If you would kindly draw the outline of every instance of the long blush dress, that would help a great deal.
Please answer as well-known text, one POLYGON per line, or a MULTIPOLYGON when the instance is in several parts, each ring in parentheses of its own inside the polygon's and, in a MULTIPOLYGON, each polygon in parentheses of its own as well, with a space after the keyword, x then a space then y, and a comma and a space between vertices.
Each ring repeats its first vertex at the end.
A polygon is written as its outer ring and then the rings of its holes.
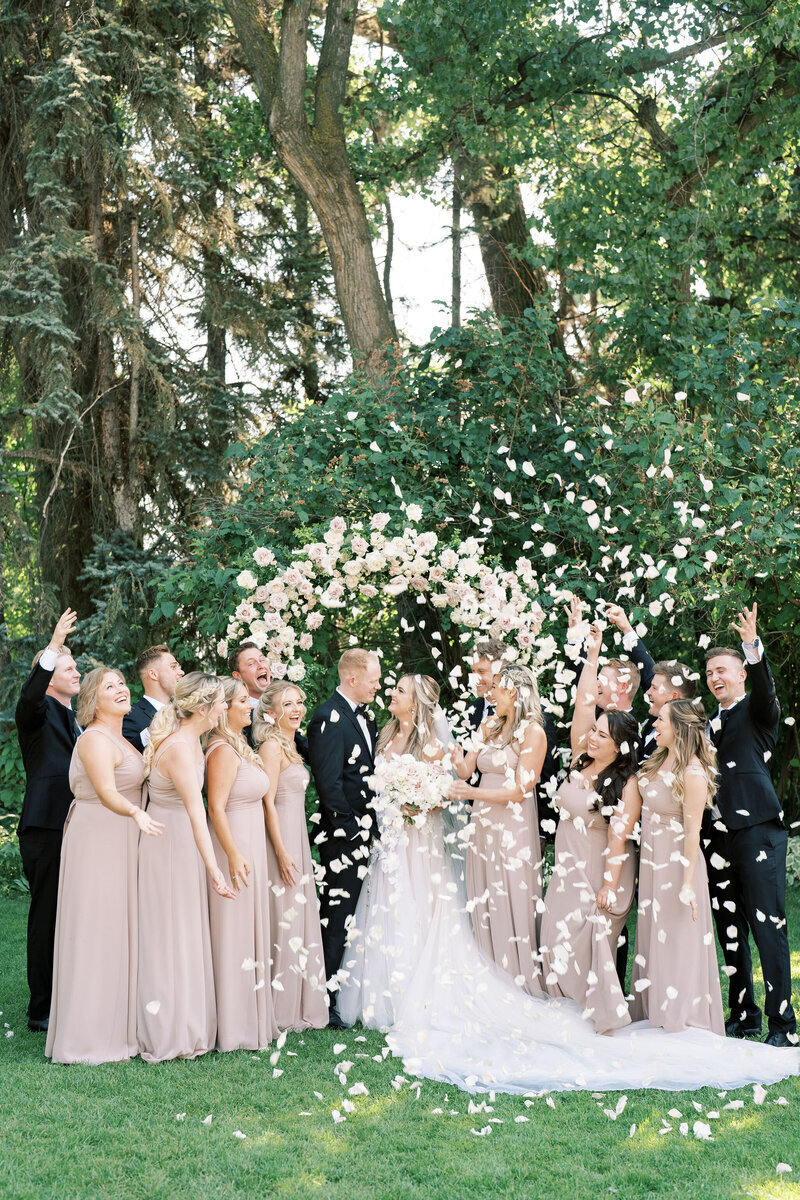
POLYGON ((633 902, 636 871, 635 845, 630 841, 616 892, 616 903, 611 911, 598 909, 594 898, 603 885, 607 861, 609 822, 594 806, 597 796, 575 772, 561 786, 557 794, 560 815, 555 844, 555 865, 546 895, 540 940, 545 986, 552 997, 568 997, 578 1003, 598 1033, 606 1033, 631 1023, 628 1008, 617 974, 615 958, 618 940, 633 902))
MULTIPOLYGON (((162 836, 141 838, 139 862, 139 948, 138 1037, 141 1057, 149 1062, 196 1057, 215 1048, 217 1025, 205 867, 195 843, 189 816, 179 793, 158 765, 166 744, 158 749, 148 780, 149 814, 165 826, 162 836)), ((203 786, 203 762, 197 762, 198 788, 203 786)), ((173 738, 169 746, 181 739, 173 738)))
POLYGON ((303 763, 293 763, 281 771, 274 800, 284 846, 296 863, 300 876, 293 887, 287 888, 281 879, 277 856, 267 835, 267 857, 270 882, 269 900, 272 943, 274 1005, 277 1024, 280 1029, 324 1028, 328 1022, 328 1007, 319 908, 305 814, 305 797, 310 775, 303 763))
POLYGON ((724 1019, 705 858, 699 852, 693 882, 698 911, 697 922, 692 921, 691 909, 678 899, 683 881, 684 829, 682 808, 663 779, 641 777, 640 786, 643 801, 637 927, 631 987, 633 995, 631 1014, 633 1021, 645 1020, 672 1033, 692 1027, 724 1035, 724 1019))
MULTIPOLYGON (((240 756, 239 768, 230 791, 226 812, 235 843, 251 869, 246 886, 242 886, 235 900, 220 897, 208 883, 211 942, 217 1009, 217 1048, 222 1051, 241 1049, 257 1050, 266 1047, 278 1033, 272 996, 270 962, 271 950, 268 864, 262 799, 269 786, 269 779, 264 771, 240 756)), ((214 829, 210 824, 211 840, 227 884, 231 886, 227 858, 214 829)), ((224 743, 216 742, 207 751, 206 760, 224 743)))
POLYGON ((108 810, 97 796, 77 749, 88 737, 105 736, 124 753, 121 765, 115 769, 115 787, 130 803, 141 807, 145 768, 142 756, 126 742, 98 725, 79 737, 70 763, 69 782, 74 798, 65 824, 60 867, 51 1012, 45 1052, 56 1063, 84 1062, 93 1064, 127 1060, 137 1054, 136 1013, 138 921, 137 908, 137 865, 139 830, 133 820, 108 810))
POLYGON ((489 743, 479 752, 476 768, 481 772, 479 791, 472 808, 466 864, 466 882, 476 941, 484 954, 512 976, 516 982, 532 995, 543 995, 537 936, 537 911, 542 901, 542 880, 536 800, 534 795, 525 796, 523 803, 502 805, 480 800, 480 790, 513 787, 519 756, 518 750, 512 745, 500 748, 489 743))

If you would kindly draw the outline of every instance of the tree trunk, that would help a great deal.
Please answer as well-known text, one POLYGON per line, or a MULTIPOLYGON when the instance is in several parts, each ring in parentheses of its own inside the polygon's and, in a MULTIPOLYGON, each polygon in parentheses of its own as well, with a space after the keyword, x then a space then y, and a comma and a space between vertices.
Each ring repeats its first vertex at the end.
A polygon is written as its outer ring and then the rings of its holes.
POLYGON ((280 161, 303 192, 317 215, 330 257, 337 296, 348 341, 355 361, 369 369, 380 367, 385 347, 394 339, 391 317, 381 287, 365 208, 348 160, 342 112, 346 95, 347 73, 357 9, 349 0, 333 0, 327 5, 325 28, 315 80, 312 125, 306 118, 307 35, 311 0, 285 0, 280 27, 280 49, 276 47, 268 6, 261 0, 226 0, 275 142, 280 161))

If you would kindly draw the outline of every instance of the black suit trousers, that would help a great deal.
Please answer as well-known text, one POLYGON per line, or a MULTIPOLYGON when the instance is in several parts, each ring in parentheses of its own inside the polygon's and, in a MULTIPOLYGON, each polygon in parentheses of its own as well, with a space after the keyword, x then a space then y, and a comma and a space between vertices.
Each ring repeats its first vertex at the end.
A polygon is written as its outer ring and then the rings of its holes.
MULTIPOLYGON (((320 890, 320 909, 323 948, 326 976, 329 981, 341 967, 348 930, 356 908, 363 881, 359 874, 359 866, 365 867, 369 860, 369 845, 365 842, 354 844, 342 838, 331 838, 319 846, 320 858, 325 870, 324 883, 320 890)), ((335 994, 332 998, 332 1006, 335 1007, 335 994)))
POLYGON ((709 827, 704 828, 702 842, 707 861, 712 909, 718 937, 729 973, 729 1002, 731 1017, 750 1027, 761 1023, 761 1013, 754 996, 749 936, 751 932, 759 954, 765 986, 765 1008, 770 1032, 793 1033, 796 1027, 796 1018, 791 1003, 791 970, 785 908, 787 832, 778 821, 769 821, 741 829, 723 832, 709 827), (719 857, 712 863, 713 854, 719 857))
POLYGON ((23 867, 30 889, 30 903, 27 931, 27 973, 30 996, 28 1015, 30 1020, 42 1021, 49 1016, 52 990, 54 947, 62 835, 62 831, 33 827, 19 833, 19 844, 23 867))

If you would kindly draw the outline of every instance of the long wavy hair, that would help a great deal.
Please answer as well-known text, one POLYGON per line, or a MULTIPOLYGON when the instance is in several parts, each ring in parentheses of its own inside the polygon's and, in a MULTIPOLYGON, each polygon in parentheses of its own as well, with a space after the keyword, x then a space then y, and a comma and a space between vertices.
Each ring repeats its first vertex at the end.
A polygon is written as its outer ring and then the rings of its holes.
POLYGON ((204 708, 211 708, 224 694, 223 681, 219 677, 191 671, 177 682, 173 701, 159 710, 149 727, 149 741, 144 753, 146 772, 150 772, 156 752, 161 744, 178 729, 180 722, 187 719, 204 708))
POLYGON ((503 666, 498 679, 498 686, 507 690, 516 689, 513 713, 509 716, 500 716, 496 713, 487 725, 486 734, 486 741, 504 747, 510 745, 518 735, 522 737, 524 725, 531 721, 543 727, 543 717, 536 679, 531 670, 521 664, 508 664, 503 666))
POLYGON ((114 675, 125 685, 125 679, 121 672, 117 669, 101 665, 88 672, 81 680, 76 706, 76 720, 83 730, 95 720, 100 686, 108 673, 114 675))
MULTIPOLYGON (((424 752, 426 747, 436 740, 435 722, 440 693, 440 687, 432 677, 419 674, 405 674, 400 679, 411 681, 413 694, 413 705, 412 712, 414 723, 403 753, 412 755, 416 760, 429 761, 424 752)), ((377 739, 376 754, 382 751, 393 739, 400 727, 398 719, 392 716, 382 728, 377 739)))
MULTIPOLYGON (((616 758, 603 773, 602 779, 596 781, 594 789, 598 798, 593 807, 601 813, 610 822, 611 810, 619 804, 625 785, 638 771, 638 752, 639 729, 638 724, 631 712, 612 709, 604 712, 608 722, 609 734, 619 750, 616 758)), ((572 765, 572 771, 581 771, 595 761, 588 753, 582 753, 572 765)))
MULTIPOLYGON (((218 742, 223 742, 232 747, 243 759, 263 769, 261 761, 248 744, 243 734, 237 733, 232 730, 228 721, 228 714, 226 709, 221 715, 217 724, 206 736, 206 749, 210 750, 212 745, 218 742)), ((247 690, 242 680, 231 677, 222 677, 225 701, 229 705, 243 692, 247 690)))
POLYGON ((305 701, 307 695, 298 685, 287 680, 273 681, 261 695, 252 719, 253 741, 257 750, 267 740, 278 742, 287 760, 293 763, 300 763, 302 759, 296 748, 294 740, 281 729, 273 714, 281 711, 283 694, 290 689, 295 691, 300 695, 301 701, 305 701))
MULTIPOLYGON (((708 783, 708 806, 717 790, 718 771, 716 751, 707 735, 707 718, 701 705, 693 700, 684 698, 666 701, 661 711, 667 710, 674 736, 673 749, 674 764, 671 781, 672 793, 678 803, 682 804, 684 799, 686 766, 694 759, 698 761, 702 767, 708 783)), ((641 772, 644 777, 651 779, 663 771, 663 766, 669 755, 668 747, 659 747, 642 765, 641 772)))

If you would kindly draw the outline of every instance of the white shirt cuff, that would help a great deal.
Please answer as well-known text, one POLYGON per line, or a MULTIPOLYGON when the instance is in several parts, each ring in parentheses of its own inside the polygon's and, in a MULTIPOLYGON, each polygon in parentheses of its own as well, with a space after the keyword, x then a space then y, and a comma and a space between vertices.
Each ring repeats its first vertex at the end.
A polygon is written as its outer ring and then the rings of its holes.
POLYGON ((634 630, 630 630, 623 635, 622 644, 625 651, 628 652, 636 645, 639 639, 637 634, 634 630))
POLYGON ((576 626, 570 626, 567 630, 567 643, 571 645, 576 645, 580 643, 584 640, 586 631, 586 623, 584 622, 576 626))
POLYGON ((48 646, 42 653, 38 663, 44 671, 52 672, 55 668, 59 657, 58 653, 52 650, 48 646))
POLYGON ((750 665, 754 665, 760 662, 764 652, 763 645, 758 637, 752 646, 742 643, 742 647, 746 662, 750 665))

